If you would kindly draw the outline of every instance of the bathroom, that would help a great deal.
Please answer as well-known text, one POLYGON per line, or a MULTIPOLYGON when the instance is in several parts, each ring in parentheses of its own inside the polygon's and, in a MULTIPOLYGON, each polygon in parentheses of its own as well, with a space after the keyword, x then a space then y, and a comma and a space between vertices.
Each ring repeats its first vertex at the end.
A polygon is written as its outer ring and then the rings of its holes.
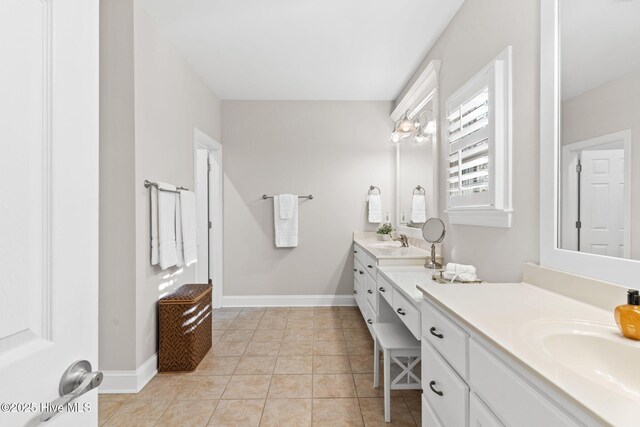
POLYGON ((0 425, 343 426, 635 426, 640 384, 634 363, 640 353, 640 298, 633 293, 640 273, 636 190, 634 137, 640 132, 640 0, 403 0, 396 2, 300 2, 136 0, 8 0, 0 6, 1 57, 10 59, 0 67, 2 167, 6 205, 0 210, 4 279, 0 284, 0 425), (186 288, 202 290, 203 300, 183 309, 189 332, 174 336, 167 317, 186 288))

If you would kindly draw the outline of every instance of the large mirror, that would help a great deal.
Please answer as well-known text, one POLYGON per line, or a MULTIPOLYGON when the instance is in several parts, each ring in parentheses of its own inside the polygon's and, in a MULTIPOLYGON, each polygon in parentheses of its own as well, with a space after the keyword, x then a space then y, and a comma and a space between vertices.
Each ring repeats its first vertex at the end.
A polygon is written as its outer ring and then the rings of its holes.
POLYGON ((563 249, 619 258, 640 259, 640 137, 640 0, 559 0, 560 117, 559 126, 559 191, 558 246, 563 249))

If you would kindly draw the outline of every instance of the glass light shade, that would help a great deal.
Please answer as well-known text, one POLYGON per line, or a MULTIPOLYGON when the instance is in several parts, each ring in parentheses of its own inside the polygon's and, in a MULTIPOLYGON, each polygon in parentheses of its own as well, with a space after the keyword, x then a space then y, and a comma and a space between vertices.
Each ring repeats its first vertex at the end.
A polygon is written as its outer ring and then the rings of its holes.
POLYGON ((412 144, 418 145, 422 144, 427 140, 427 136, 422 133, 423 132, 418 132, 414 137, 411 142, 412 142, 412 144))
POLYGON ((401 138, 401 137, 397 132, 393 132, 390 137, 390 140, 388 140, 392 143, 399 143, 401 138))
POLYGON ((437 128, 435 120, 432 120, 428 122, 425 128, 424 132, 428 134, 435 134, 437 129, 437 128))
POLYGON ((404 116, 399 121, 396 126, 395 132, 404 134, 408 134, 414 131, 415 131, 416 128, 413 121, 408 117, 408 112, 406 112, 404 116))

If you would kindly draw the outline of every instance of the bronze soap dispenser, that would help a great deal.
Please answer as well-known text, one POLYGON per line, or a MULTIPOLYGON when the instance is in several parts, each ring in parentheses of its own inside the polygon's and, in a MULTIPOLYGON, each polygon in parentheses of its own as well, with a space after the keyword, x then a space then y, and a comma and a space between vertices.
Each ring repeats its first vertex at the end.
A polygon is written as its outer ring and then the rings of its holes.
POLYGON ((619 329, 625 337, 636 340, 640 340, 640 292, 637 290, 630 289, 627 294, 627 304, 619 306, 615 308, 615 319, 619 329))

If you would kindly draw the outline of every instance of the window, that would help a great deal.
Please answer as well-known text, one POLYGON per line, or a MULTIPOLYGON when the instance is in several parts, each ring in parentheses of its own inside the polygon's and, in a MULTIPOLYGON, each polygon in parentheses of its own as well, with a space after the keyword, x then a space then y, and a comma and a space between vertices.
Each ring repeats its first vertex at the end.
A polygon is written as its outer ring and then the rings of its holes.
POLYGON ((511 223, 511 80, 511 47, 510 46, 457 91, 448 98, 446 109, 446 138, 448 150, 447 177, 448 207, 449 223, 460 224, 509 227, 511 223))

